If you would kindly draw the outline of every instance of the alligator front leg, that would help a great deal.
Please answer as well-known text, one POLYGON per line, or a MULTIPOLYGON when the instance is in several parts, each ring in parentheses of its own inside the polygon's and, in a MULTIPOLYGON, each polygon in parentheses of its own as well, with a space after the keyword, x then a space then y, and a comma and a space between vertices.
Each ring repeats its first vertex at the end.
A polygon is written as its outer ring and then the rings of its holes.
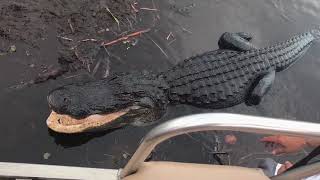
POLYGON ((261 101, 263 97, 270 89, 274 81, 275 77, 275 70, 272 70, 261 78, 258 79, 257 82, 254 83, 254 86, 252 90, 249 94, 246 100, 246 104, 250 106, 251 105, 258 105, 261 101))
POLYGON ((242 32, 234 33, 226 32, 222 34, 218 42, 218 45, 220 49, 226 49, 238 51, 246 51, 254 49, 256 49, 256 47, 251 43, 250 42, 253 36, 248 33, 242 32))

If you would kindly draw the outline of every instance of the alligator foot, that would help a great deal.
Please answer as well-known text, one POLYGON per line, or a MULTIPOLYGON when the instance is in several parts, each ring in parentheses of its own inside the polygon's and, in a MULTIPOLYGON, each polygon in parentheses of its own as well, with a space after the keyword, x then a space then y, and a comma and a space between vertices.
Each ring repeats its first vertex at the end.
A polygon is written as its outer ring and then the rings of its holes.
POLYGON ((222 34, 218 42, 219 48, 222 49, 226 49, 240 51, 246 51, 254 49, 256 49, 256 47, 251 43, 250 42, 253 36, 248 33, 242 32, 234 33, 226 32, 222 34))
POLYGON ((258 105, 261 101, 263 97, 270 89, 274 81, 275 77, 275 70, 272 70, 261 78, 257 79, 257 81, 258 82, 254 83, 253 88, 248 97, 247 96, 246 104, 250 106, 253 105, 258 105))

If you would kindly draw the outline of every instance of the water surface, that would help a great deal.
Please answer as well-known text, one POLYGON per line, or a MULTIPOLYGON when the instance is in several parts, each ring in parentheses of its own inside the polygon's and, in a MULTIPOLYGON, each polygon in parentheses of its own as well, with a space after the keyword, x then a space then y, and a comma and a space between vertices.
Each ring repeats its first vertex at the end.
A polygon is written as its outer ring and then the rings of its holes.
MULTIPOLYGON (((40 62, 46 64, 57 64, 56 33, 54 29, 43 42, 37 56, 27 57, 24 52, 24 43, 14 42, 17 46, 18 51, 13 54, 0 57, 0 105, 1 109, 0 134, 0 139, 2 143, 0 147, 0 161, 51 164, 111 168, 117 168, 122 167, 137 147, 140 140, 153 126, 147 127, 128 127, 111 132, 92 135, 71 136, 59 135, 49 131, 46 126, 45 121, 49 113, 46 98, 47 93, 53 88, 69 82, 81 80, 81 76, 71 77, 64 77, 26 88, 12 91, 6 88, 10 86, 31 78, 36 74, 30 67, 30 62, 40 62), (50 158, 44 158, 44 153, 50 153, 50 158)), ((121 63, 115 60, 111 60, 111 73, 116 71, 147 70, 161 71, 190 56, 217 48, 217 42, 220 35, 228 30, 232 32, 243 31, 254 34, 253 43, 260 47, 266 46, 284 40, 297 33, 306 31, 320 23, 320 3, 312 0, 296 0, 292 1, 272 0, 244 0, 240 1, 236 0, 166 1, 155 1, 160 14, 160 24, 156 27, 158 31, 151 32, 149 36, 162 47, 168 58, 163 54, 157 46, 146 37, 142 37, 137 45, 127 50, 123 48, 113 49, 115 54, 119 55, 125 63, 121 63), (171 6, 182 7, 195 3, 189 14, 177 13, 171 6), (177 40, 172 42, 165 40, 167 36, 171 31, 177 40)), ((218 111, 262 116, 269 117, 294 119, 311 122, 318 122, 320 118, 320 97, 319 93, 320 87, 320 44, 315 44, 306 54, 301 61, 295 64, 290 70, 277 74, 275 83, 270 92, 259 106, 253 107, 248 107, 242 104, 232 108, 224 109, 218 111)), ((230 132, 206 132, 181 136, 164 143, 156 149, 153 158, 157 160, 170 160, 186 162, 217 163, 211 152, 214 148, 216 141, 216 137, 223 142, 223 135, 230 132)), ((247 165, 249 161, 257 158, 270 156, 264 150, 262 145, 256 140, 261 136, 235 133, 238 138, 237 144, 233 146, 225 145, 223 150, 230 152, 232 164, 241 165, 247 165)), ((162 122, 179 116, 196 113, 217 111, 201 109, 183 105, 170 106, 162 122)), ((294 158, 302 157, 301 153, 294 158)), ((226 156, 221 158, 226 161, 226 156)))

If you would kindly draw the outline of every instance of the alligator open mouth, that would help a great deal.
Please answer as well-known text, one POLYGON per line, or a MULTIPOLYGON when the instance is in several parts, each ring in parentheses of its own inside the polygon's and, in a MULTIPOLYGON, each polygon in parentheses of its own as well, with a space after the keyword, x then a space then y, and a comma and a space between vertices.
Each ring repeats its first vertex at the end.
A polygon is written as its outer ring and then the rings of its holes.
POLYGON ((48 127, 53 130, 57 132, 71 134, 76 133, 80 133, 90 131, 90 129, 100 128, 107 125, 112 123, 121 117, 129 112, 130 108, 124 110, 116 112, 105 114, 93 114, 81 119, 77 119, 69 115, 56 113, 55 111, 52 111, 48 118, 46 122, 48 127))

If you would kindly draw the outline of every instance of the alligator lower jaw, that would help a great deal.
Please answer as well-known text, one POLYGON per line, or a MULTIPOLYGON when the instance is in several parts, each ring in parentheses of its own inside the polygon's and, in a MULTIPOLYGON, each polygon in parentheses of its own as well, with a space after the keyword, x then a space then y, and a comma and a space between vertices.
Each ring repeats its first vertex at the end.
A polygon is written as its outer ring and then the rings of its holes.
POLYGON ((52 111, 48 118, 46 122, 48 127, 54 131, 61 133, 64 133, 69 134, 86 132, 90 129, 94 129, 97 128, 102 127, 111 122, 128 113, 129 109, 125 109, 125 110, 107 114, 96 114, 88 116, 82 119, 76 119, 68 115, 63 114, 59 114, 54 111, 52 111))

